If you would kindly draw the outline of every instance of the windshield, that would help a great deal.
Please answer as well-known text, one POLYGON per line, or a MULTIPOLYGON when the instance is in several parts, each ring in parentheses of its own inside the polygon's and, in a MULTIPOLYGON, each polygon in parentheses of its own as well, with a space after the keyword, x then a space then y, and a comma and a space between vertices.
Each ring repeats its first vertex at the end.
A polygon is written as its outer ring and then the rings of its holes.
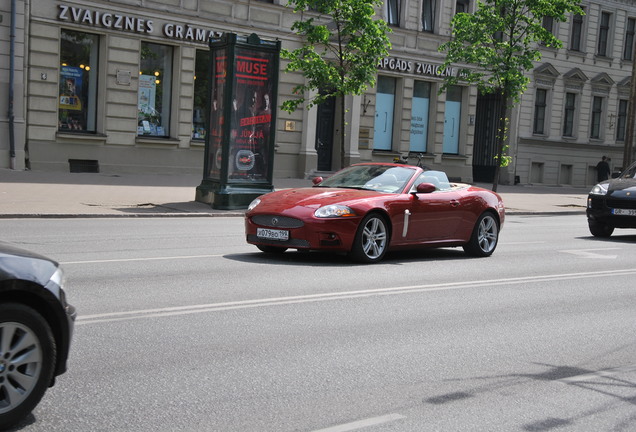
POLYGON ((342 170, 320 183, 317 187, 342 188, 349 188, 371 190, 375 190, 380 192, 397 193, 402 191, 407 183, 415 173, 415 169, 407 167, 398 167, 387 165, 355 165, 342 170))
POLYGON ((636 163, 633 163, 627 170, 622 173, 621 178, 628 179, 632 179, 636 178, 636 163))

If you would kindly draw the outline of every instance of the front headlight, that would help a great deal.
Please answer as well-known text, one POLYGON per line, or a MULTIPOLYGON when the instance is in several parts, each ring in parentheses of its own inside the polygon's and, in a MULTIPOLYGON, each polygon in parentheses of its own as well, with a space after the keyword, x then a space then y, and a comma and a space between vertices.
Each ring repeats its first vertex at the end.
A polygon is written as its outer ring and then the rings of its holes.
POLYGON ((328 205, 320 208, 315 211, 314 216, 319 218, 340 217, 347 217, 356 216, 355 212, 350 208, 346 206, 342 205, 328 205))
POLYGON ((250 203, 247 209, 247 211, 251 211, 252 210, 259 204, 260 204, 261 200, 258 198, 256 198, 250 203))
POLYGON ((598 184, 594 186, 590 192, 590 194, 595 195, 606 195, 608 191, 608 185, 606 184, 598 184))

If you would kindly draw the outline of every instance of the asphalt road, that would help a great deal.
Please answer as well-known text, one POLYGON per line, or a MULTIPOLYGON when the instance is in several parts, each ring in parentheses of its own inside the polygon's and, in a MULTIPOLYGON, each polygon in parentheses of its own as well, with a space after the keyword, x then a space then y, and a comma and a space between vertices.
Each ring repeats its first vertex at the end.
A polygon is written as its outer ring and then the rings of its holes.
POLYGON ((68 278, 69 297, 79 312, 69 370, 47 394, 20 431, 352 431, 634 431, 636 427, 636 271, 633 264, 636 230, 619 230, 608 241, 591 238, 582 216, 529 217, 509 216, 496 253, 488 259, 468 259, 460 248, 390 254, 380 265, 357 265, 338 255, 292 252, 273 258, 244 243, 241 218, 73 219, 7 219, 0 226, 2 239, 51 256, 62 263, 68 278))

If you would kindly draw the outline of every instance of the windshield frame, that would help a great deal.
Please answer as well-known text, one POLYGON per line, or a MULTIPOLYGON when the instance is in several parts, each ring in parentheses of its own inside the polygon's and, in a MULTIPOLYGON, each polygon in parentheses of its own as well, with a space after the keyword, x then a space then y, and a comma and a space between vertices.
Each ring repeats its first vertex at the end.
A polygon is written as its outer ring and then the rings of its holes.
POLYGON ((416 167, 406 165, 378 164, 355 164, 341 170, 330 176, 314 187, 329 188, 340 188, 375 191, 385 193, 402 193, 418 171, 416 167))

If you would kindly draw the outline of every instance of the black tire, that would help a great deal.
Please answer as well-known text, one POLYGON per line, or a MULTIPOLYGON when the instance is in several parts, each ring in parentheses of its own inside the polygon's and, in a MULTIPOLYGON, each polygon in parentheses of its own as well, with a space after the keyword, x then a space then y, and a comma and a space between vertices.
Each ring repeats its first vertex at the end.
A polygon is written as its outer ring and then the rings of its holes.
POLYGON ((35 407, 39 402, 52 381, 55 368, 56 352, 56 344, 50 328, 45 320, 32 308, 16 303, 0 304, 0 429, 8 428, 25 418, 35 407))
POLYGON ((477 221, 474 228, 469 242, 463 246, 464 251, 469 255, 477 257, 486 257, 492 255, 498 243, 499 231, 499 224, 497 219, 491 212, 486 212, 481 215, 477 221))
POLYGON ((607 238, 611 236, 614 230, 614 228, 607 225, 606 224, 591 220, 588 220, 589 229, 592 235, 596 237, 607 238))
POLYGON ((257 245, 257 248, 263 252, 270 254, 280 254, 284 253, 287 249, 286 247, 282 247, 265 245, 257 245))
POLYGON ((375 263, 380 261, 384 256, 388 249, 390 237, 389 227, 384 217, 377 213, 371 213, 364 218, 358 227, 351 250, 350 255, 353 260, 363 263, 375 263))

